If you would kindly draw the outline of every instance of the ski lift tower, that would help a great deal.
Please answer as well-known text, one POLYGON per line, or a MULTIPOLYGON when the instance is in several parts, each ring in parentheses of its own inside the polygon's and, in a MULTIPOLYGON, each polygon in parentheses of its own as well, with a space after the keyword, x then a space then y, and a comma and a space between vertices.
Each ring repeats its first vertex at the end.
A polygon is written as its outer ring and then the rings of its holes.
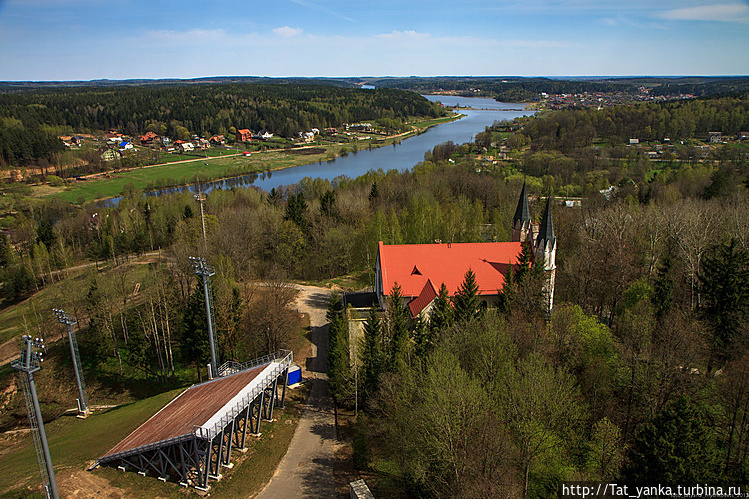
POLYGON ((26 374, 21 376, 27 411, 42 481, 42 485, 45 495, 49 499, 59 499, 53 467, 34 381, 33 373, 40 369, 40 365, 43 360, 42 355, 45 348, 43 339, 33 338, 28 335, 22 336, 23 346, 20 357, 11 364, 13 368, 26 374))
POLYGON ((72 316, 68 314, 62 309, 53 309, 53 312, 57 318, 58 322, 66 325, 76 380, 79 394, 78 403, 78 418, 87 418, 89 411, 85 390, 85 385, 75 332, 73 331, 73 327, 78 321, 72 316))
POLYGON ((210 286, 209 277, 215 275, 215 270, 207 264, 205 258, 189 257, 195 274, 202 277, 205 299, 208 331, 211 359, 211 371, 209 377, 212 378, 218 375, 218 366, 213 333, 212 314, 212 298, 210 290, 210 286))

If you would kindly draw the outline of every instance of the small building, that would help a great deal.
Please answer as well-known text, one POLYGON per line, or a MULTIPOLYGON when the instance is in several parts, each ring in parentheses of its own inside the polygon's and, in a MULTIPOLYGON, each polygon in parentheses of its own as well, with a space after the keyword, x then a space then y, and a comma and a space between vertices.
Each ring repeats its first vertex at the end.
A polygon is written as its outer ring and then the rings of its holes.
POLYGON ((190 142, 182 142, 179 146, 180 151, 184 153, 185 152, 189 152, 194 150, 194 144, 190 142))
POLYGON ((629 145, 638 145, 639 143, 639 139, 635 138, 630 138, 629 141, 629 145))
POLYGON ((134 146, 133 146, 131 142, 125 141, 124 141, 119 144, 119 149, 121 152, 124 151, 133 149, 134 146))
POLYGON ((224 136, 225 135, 214 135, 209 138, 209 142, 214 145, 224 145, 226 140, 224 136))
POLYGON ((236 141, 239 142, 248 142, 252 140, 252 132, 248 129, 238 129, 236 133, 236 141))
POLYGON ((140 142, 144 145, 148 145, 153 144, 154 140, 158 138, 157 134, 151 131, 150 131, 145 134, 139 137, 140 142))
POLYGON ((106 147, 99 150, 99 154, 102 161, 108 162, 113 161, 119 158, 121 154, 117 150, 110 148, 106 147))
POLYGON ((117 132, 109 131, 111 132, 105 134, 105 138, 107 143, 115 144, 118 143, 122 142, 123 138, 122 134, 121 134, 117 132))
POLYGON ((712 132, 708 132, 708 142, 711 143, 721 143, 722 141, 722 132, 714 131, 712 132))
POLYGON ((197 140, 197 145, 200 150, 206 150, 210 148, 210 141, 204 138, 201 138, 197 140))
POLYGON ((745 131, 746 132, 739 132, 738 136, 738 140, 749 140, 749 132, 745 131))
POLYGON ((273 137, 273 134, 266 130, 262 130, 253 135, 253 138, 264 140, 267 140, 273 137))

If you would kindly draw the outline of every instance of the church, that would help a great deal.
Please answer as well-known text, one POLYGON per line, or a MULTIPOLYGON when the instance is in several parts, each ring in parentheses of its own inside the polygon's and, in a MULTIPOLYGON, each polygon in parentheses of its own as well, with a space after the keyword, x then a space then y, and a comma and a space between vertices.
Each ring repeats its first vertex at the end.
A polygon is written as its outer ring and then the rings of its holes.
POLYGON ((463 281, 466 272, 470 269, 476 276, 479 297, 489 305, 495 304, 504 285, 510 265, 516 265, 524 245, 531 245, 535 260, 543 258, 546 281, 544 288, 547 312, 552 311, 556 267, 555 262, 557 242, 554 232, 551 207, 551 196, 547 200, 545 210, 540 224, 532 222, 529 211, 527 190, 524 182, 512 223, 512 238, 511 242, 415 244, 386 245, 380 240, 375 267, 375 290, 380 306, 384 308, 386 300, 395 284, 399 285, 403 296, 413 317, 427 318, 440 287, 444 283, 450 296, 454 295, 463 281))

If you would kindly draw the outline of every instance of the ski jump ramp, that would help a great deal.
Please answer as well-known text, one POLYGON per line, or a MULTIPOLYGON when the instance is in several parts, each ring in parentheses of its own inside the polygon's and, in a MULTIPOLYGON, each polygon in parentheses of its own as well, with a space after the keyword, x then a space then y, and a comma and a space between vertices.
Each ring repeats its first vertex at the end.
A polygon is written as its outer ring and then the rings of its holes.
POLYGON ((232 448, 245 450, 246 434, 259 435, 261 421, 272 421, 275 406, 283 409, 288 377, 288 370, 293 361, 293 352, 281 350, 277 355, 271 355, 243 364, 229 362, 219 368, 219 377, 188 388, 99 459, 94 466, 103 465, 116 467, 124 471, 135 471, 142 475, 152 475, 163 481, 176 481, 185 486, 192 486, 200 490, 208 490, 210 480, 221 479, 221 467, 233 467, 230 461, 232 448))

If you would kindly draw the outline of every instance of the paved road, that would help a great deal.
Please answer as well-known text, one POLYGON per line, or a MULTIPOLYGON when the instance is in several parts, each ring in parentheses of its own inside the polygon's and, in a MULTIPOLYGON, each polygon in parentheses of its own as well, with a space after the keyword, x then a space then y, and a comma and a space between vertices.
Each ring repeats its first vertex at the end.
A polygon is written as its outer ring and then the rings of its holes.
POLYGON ((315 498, 330 498, 336 496, 333 474, 333 462, 335 438, 334 415, 327 380, 327 353, 328 327, 325 315, 329 293, 328 289, 299 285, 301 292, 296 304, 300 311, 310 314, 312 350, 305 364, 305 375, 311 386, 311 390, 295 433, 286 454, 279 465, 272 479, 265 488, 257 497, 261 499, 296 498, 300 497, 315 498))

